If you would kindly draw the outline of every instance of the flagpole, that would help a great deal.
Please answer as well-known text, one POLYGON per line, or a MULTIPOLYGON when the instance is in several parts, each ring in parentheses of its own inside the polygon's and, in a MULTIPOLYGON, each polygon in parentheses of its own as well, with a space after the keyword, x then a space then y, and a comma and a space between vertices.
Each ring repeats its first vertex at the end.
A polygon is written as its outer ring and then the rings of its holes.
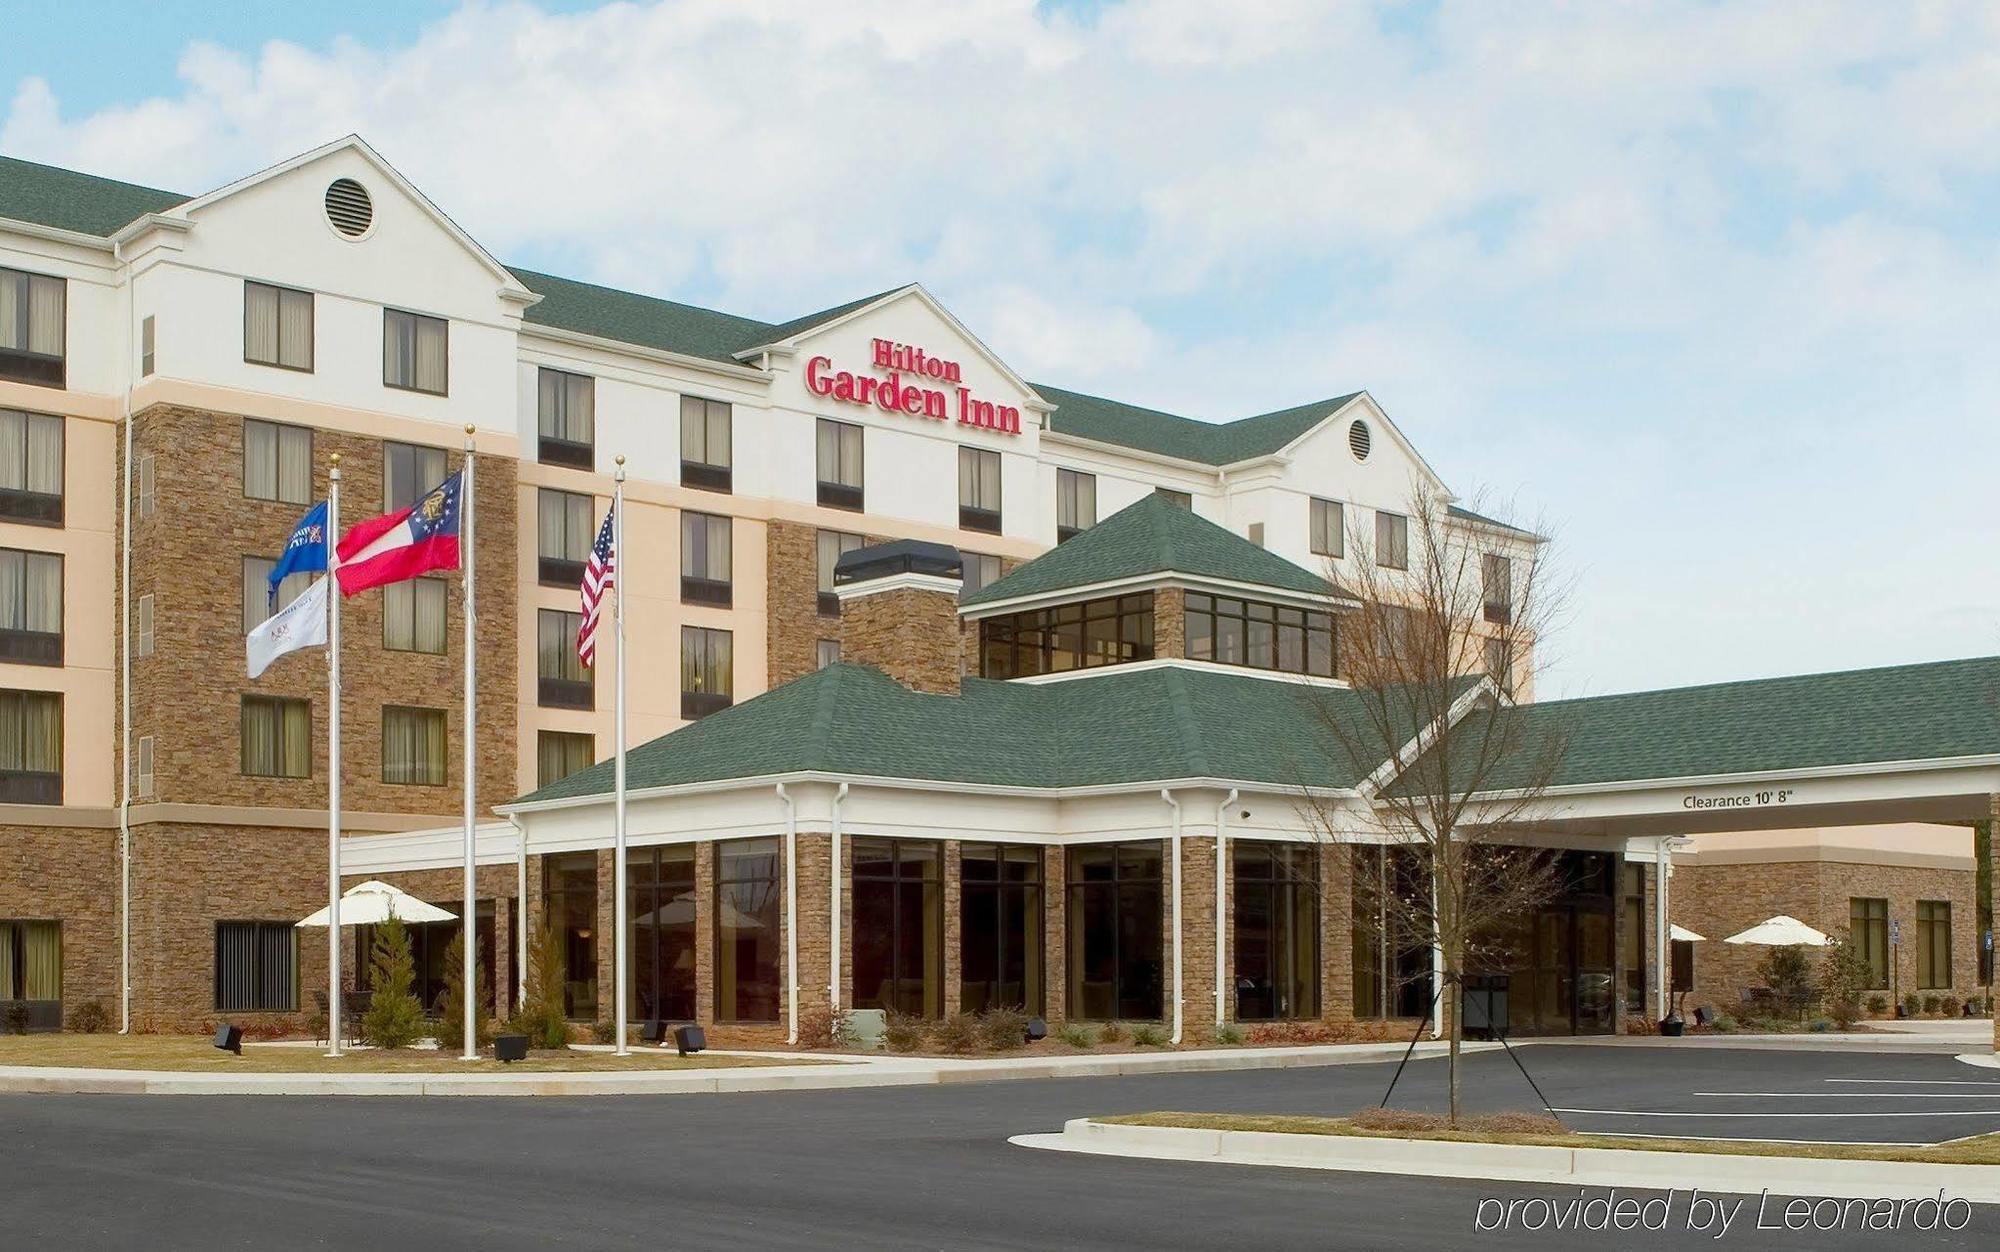
POLYGON ((614 788, 614 840, 616 1056, 627 1056, 628 981, 627 889, 626 752, 625 700, 626 693, 625 638, 623 609, 624 561, 622 549, 623 518, 622 488, 625 477, 624 456, 616 456, 612 513, 613 604, 615 673, 614 788))
POLYGON ((477 1060, 476 1019, 478 997, 475 880, 476 733, 475 728, 476 669, 475 664, 474 453, 474 425, 465 426, 464 457, 461 482, 460 559, 463 574, 464 666, 463 754, 464 838, 462 941, 463 1061, 477 1060))
POLYGON ((341 805, 341 597, 336 584, 338 561, 335 538, 339 534, 340 516, 341 453, 331 454, 327 526, 325 531, 327 595, 329 601, 328 694, 328 748, 329 812, 328 841, 329 879, 328 934, 329 938, 328 1057, 341 1057, 342 997, 342 934, 339 912, 341 890, 340 845, 341 805))

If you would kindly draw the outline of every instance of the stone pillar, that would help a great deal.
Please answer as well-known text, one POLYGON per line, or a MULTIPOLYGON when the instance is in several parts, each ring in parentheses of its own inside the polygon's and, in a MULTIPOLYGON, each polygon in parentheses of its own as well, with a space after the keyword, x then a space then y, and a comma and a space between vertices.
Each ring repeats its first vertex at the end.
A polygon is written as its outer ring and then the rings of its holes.
POLYGON ((876 667, 908 688, 933 694, 956 695, 959 691, 962 637, 957 617, 956 592, 938 589, 957 580, 934 579, 940 586, 885 586, 878 590, 867 584, 856 584, 841 591, 841 660, 876 667))
POLYGON ((1352 845, 1331 843, 1320 846, 1319 899, 1321 936, 1320 989, 1322 1019, 1331 1022, 1352 1022, 1354 1015, 1352 891, 1352 845))
POLYGON ((695 867, 696 923, 696 995, 695 1016, 697 1023, 711 1027, 715 1021, 715 978, 714 961, 716 937, 715 913, 716 845, 712 840, 697 844, 695 867))
POLYGON ((830 834, 819 833, 798 835, 798 885, 797 909, 799 938, 799 983, 798 992, 802 1020, 817 1009, 826 1009, 830 1003, 829 989, 831 948, 831 931, 829 906, 830 834))
POLYGON ((1054 1028, 1066 1020, 1068 1003, 1066 928, 1067 901, 1066 878, 1066 850, 1063 846, 1051 845, 1044 849, 1045 993, 1045 1018, 1054 1028))
POLYGON ((951 1016, 961 1011, 962 937, 962 903, 961 842, 950 840, 943 843, 943 859, 940 868, 943 917, 942 922, 942 939, 943 947, 940 974, 943 980, 941 1003, 944 1016, 951 1016))
MULTIPOLYGON (((1987 902, 1990 911, 2000 915, 2000 910, 1991 909, 1993 904, 2000 901, 2000 853, 1996 853, 1995 844, 2000 842, 2000 794, 1989 795, 1988 816, 1990 834, 1985 841, 1985 875, 1991 897, 1987 902)), ((1994 1051, 2000 1054, 2000 1009, 1994 1012, 1994 1051)), ((1990 1000, 2000 980, 1996 979, 1984 989, 1990 1000)), ((1983 935, 1975 934, 1975 943, 1983 942, 1983 935)), ((1975 910, 1975 928, 1979 922, 1977 904, 1975 910)), ((2000 916, 1996 916, 1993 923, 2000 926, 2000 916)))
POLYGON ((1185 652, 1185 591, 1177 586, 1156 590, 1154 594, 1155 638, 1155 656, 1161 658, 1182 658, 1185 652))
POLYGON ((592 944, 597 970, 597 1002, 596 1021, 606 1021, 614 1019, 615 973, 615 851, 607 848, 596 851, 596 905, 592 944))
MULTIPOLYGON (((1216 842, 1213 836, 1184 836, 1182 851, 1182 915, 1184 1039, 1191 1040, 1211 1040, 1215 1034, 1216 884, 1214 859, 1216 842)), ((1171 907, 1167 918, 1169 950, 1171 954, 1171 907)), ((1233 1007, 1225 996, 1226 1010, 1233 1019, 1233 1007)))

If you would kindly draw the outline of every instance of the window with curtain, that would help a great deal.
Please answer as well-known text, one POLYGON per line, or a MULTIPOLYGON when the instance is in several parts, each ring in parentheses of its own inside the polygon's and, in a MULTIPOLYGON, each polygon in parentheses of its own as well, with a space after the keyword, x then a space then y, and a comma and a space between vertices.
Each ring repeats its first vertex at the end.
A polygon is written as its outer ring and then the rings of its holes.
POLYGON ((538 491, 538 582, 542 585, 574 589, 580 587, 598 522, 594 496, 541 487, 538 491))
POLYGON ((1947 989, 1953 986, 1952 965, 1951 907, 1948 901, 1920 900, 1916 902, 1917 982, 1920 989, 1947 989))
POLYGON ((445 451, 440 448, 384 441, 384 512, 392 512, 412 506, 427 493, 442 483, 448 475, 448 460, 445 451))
POLYGON ((716 844, 714 985, 716 998, 715 1017, 720 1022, 778 1022, 783 994, 779 970, 784 951, 780 938, 782 883, 780 868, 780 842, 775 837, 724 841, 716 844))
POLYGON ((732 522, 728 517, 685 511, 682 515, 682 560, 681 599, 685 603, 729 608, 732 602, 732 522))
POLYGON ((1310 502, 1310 549, 1314 554, 1334 558, 1344 557, 1344 506, 1339 502, 1313 497, 1310 502))
POLYGON ((823 506, 859 511, 864 509, 863 476, 863 427, 820 417, 816 426, 817 502, 823 506))
POLYGON ((297 932, 292 923, 280 921, 220 921, 216 923, 214 979, 216 1012, 292 1012, 298 1009, 298 959, 297 932))
POLYGON ((244 291, 244 360, 248 362, 307 372, 314 369, 314 295, 310 292, 246 281, 244 291))
POLYGON ((60 387, 65 384, 66 279, 5 268, 0 268, 0 378, 60 387))
POLYGON ((313 572, 303 571, 290 574, 280 581, 275 602, 270 597, 269 576, 275 566, 273 558, 245 557, 242 563, 242 610, 243 630, 246 635, 278 611, 289 605, 310 586, 314 576, 313 572))
POLYGON ((961 552, 962 570, 962 583, 961 594, 976 591, 997 580, 1002 574, 1002 559, 996 555, 961 552))
POLYGON ((291 778, 304 778, 310 776, 310 706, 307 700, 245 694, 242 698, 240 719, 241 735, 241 772, 248 776, 291 778))
POLYGON ((448 393, 448 324, 445 319, 385 308, 383 326, 384 385, 395 388, 444 395, 448 393))
MULTIPOLYGON (((18 1001, 52 1004, 62 999, 62 937, 60 921, 0 919, 0 1003, 18 1001)), ((60 1010, 54 1014, 30 1015, 30 1028, 60 1028, 60 1010)))
POLYGON ((1482 602, 1484 620, 1491 623, 1504 624, 1511 622, 1513 597, 1512 582, 1512 560, 1503 555, 1489 553, 1482 556, 1482 602))
POLYGON ((939 1017, 943 1011, 942 845, 936 841, 891 839, 856 835, 852 847, 852 976, 856 1008, 874 1008, 927 1017, 939 1017))
POLYGON ((390 706, 383 709, 382 736, 383 782, 393 784, 442 786, 447 781, 446 760, 446 714, 440 709, 390 706))
POLYGON ((537 738, 538 760, 538 786, 547 786, 594 764, 594 737, 587 733, 540 731, 537 738))
POLYGON ((142 378, 154 375, 156 362, 156 326, 155 315, 148 314, 141 321, 141 355, 140 370, 142 378))
POLYGON ((243 480, 245 497, 301 505, 307 504, 311 494, 312 464, 312 433, 309 429, 246 418, 243 428, 243 480))
POLYGON ((1376 563, 1383 569, 1406 569, 1408 565, 1408 517, 1401 515, 1378 511, 1376 515, 1376 563))
POLYGON ((1863 957, 1870 972, 1870 989, 1885 990, 1889 989, 1889 944, 1888 903, 1886 898, 1850 898, 1849 940, 1863 957))
POLYGON ((543 367, 538 370, 538 458, 541 462, 594 470, 594 377, 543 367))
POLYGON ((58 692, 0 691, 0 802, 46 804, 61 804, 62 790, 63 721, 62 697, 58 692))
POLYGON ((1061 542, 1094 525, 1097 519, 1095 487, 1096 475, 1067 469, 1057 469, 1057 541, 1061 542))
POLYGON ((726 492, 733 490, 732 406, 726 402, 685 395, 681 399, 681 481, 684 486, 726 492))
POLYGON ((64 418, 0 408, 0 518, 14 521, 60 525, 64 519, 64 418))
POLYGON ((1188 592, 1185 598, 1186 629, 1185 652, 1189 659, 1332 678, 1335 664, 1335 624, 1330 613, 1262 602, 1188 592))
POLYGON ((728 707, 733 701, 733 637, 730 631, 684 625, 682 629, 682 718, 695 720, 728 707))
POLYGON ((0 548, 0 661, 59 666, 63 660, 63 600, 64 566, 62 555, 0 548))
POLYGON ((582 621, 581 612, 540 609, 538 615, 538 704, 543 707, 582 709, 594 709, 594 670, 583 663, 577 648, 577 640, 582 621))
POLYGON ((834 584, 834 574, 839 558, 843 555, 865 546, 865 537, 859 534, 821 529, 816 534, 817 612, 823 616, 838 616, 839 603, 834 584))
POLYGON ((446 622, 449 580, 441 577, 426 576, 386 585, 383 589, 383 645, 387 650, 442 655, 446 652, 447 636, 446 622))
POLYGON ((959 524, 961 528, 997 534, 1001 529, 1001 456, 993 450, 959 447, 959 524))

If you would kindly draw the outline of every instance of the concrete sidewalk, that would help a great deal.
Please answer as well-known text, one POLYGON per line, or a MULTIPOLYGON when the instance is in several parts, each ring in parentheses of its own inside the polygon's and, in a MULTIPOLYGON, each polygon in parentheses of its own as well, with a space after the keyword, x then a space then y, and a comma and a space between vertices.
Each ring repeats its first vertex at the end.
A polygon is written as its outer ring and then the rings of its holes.
MULTIPOLYGON (((448 1061, 432 1073, 229 1073, 0 1066, 0 1093, 73 1093, 187 1095, 513 1096, 656 1095, 931 1085, 947 1083, 1287 1068, 1394 1061, 1408 1045, 1372 1043, 1288 1048, 1240 1048, 1091 1055, 942 1058, 881 1055, 717 1051, 717 1055, 752 1056, 810 1063, 756 1067, 654 1071, 563 1073, 453 1072, 448 1061)), ((1416 1057, 1442 1056, 1444 1044, 1419 1044, 1416 1057)), ((1469 1043, 1466 1052, 1489 1050, 1498 1045, 1469 1043)))

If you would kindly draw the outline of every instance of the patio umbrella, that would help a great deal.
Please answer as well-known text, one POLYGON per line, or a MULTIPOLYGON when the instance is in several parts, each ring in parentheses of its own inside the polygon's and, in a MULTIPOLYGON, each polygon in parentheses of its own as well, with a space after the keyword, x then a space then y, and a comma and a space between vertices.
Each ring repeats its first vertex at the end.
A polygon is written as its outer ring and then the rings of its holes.
POLYGON ((1824 933, 1788 915, 1777 915, 1722 941, 1732 944, 1755 944, 1769 946, 1807 946, 1822 947, 1829 946, 1834 942, 1824 933))
MULTIPOLYGON (((456 915, 423 901, 389 884, 369 879, 342 893, 340 907, 341 926, 381 924, 393 915, 406 923, 418 923, 456 920, 456 915)), ((322 909, 296 923, 296 927, 325 927, 328 923, 328 909, 322 909)))
POLYGON ((1706 941, 1705 937, 1678 924, 1671 924, 1670 929, 1670 939, 1674 941, 1695 942, 1706 941))

